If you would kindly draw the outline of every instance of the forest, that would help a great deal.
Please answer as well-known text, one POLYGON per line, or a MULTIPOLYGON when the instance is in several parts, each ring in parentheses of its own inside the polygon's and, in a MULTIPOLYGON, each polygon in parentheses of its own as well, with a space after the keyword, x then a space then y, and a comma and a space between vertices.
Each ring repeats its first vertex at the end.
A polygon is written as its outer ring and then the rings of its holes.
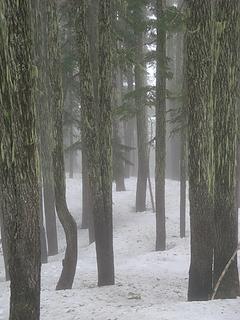
POLYGON ((240 320, 240 309, 238 211, 240 202, 240 0, 0 0, 0 320, 229 320, 240 320))

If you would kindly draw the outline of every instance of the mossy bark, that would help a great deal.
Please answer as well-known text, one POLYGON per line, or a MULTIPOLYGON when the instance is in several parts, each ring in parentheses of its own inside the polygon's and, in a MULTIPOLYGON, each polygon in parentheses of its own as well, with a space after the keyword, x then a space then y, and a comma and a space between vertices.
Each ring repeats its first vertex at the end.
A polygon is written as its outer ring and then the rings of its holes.
POLYGON ((95 103, 91 64, 89 57, 89 42, 87 37, 86 16, 86 0, 76 5, 77 12, 76 19, 76 29, 78 41, 80 76, 80 86, 82 117, 82 133, 85 143, 89 174, 89 180, 92 192, 93 212, 98 272, 98 286, 114 284, 113 244, 112 229, 112 197, 111 152, 111 128, 112 124, 111 119, 111 54, 110 31, 110 18, 111 14, 110 5, 110 1, 102 0, 99 3, 99 16, 98 20, 99 32, 99 50, 98 59, 99 63, 98 84, 98 104, 95 103))
POLYGON ((1 210, 3 217, 3 224, 7 240, 9 252, 8 257, 11 284, 10 311, 9 320, 35 320, 40 318, 40 268, 41 264, 40 253, 39 200, 37 140, 36 129, 36 114, 34 97, 35 97, 36 68, 33 63, 34 45, 32 10, 31 1, 24 0, 20 2, 16 1, 0 1, 0 8, 1 13, 0 20, 0 113, 0 139, 1 145, 0 170, 1 184, 0 188, 1 198, 1 210))
MULTIPOLYGON (((240 21, 239 14, 240 6, 239 1, 235 0, 229 1, 217 0, 215 4, 215 64, 213 88, 214 112, 214 141, 215 179, 214 202, 214 217, 215 231, 214 254, 214 284, 217 282, 226 265, 236 249, 238 245, 238 235, 237 210, 235 198, 236 194, 236 173, 237 127, 237 102, 238 80, 239 56, 239 31, 240 21)), ((235 298, 239 293, 239 280, 237 262, 237 256, 235 258, 224 276, 217 293, 217 298, 235 298)))
POLYGON ((189 15, 187 25, 187 67, 186 71, 187 91, 188 121, 189 163, 189 190, 190 212, 191 242, 191 261, 189 273, 188 300, 207 300, 212 290, 213 237, 213 146, 213 112, 212 89, 212 56, 213 52, 212 23, 212 2, 208 0, 188 0, 187 2, 189 15))

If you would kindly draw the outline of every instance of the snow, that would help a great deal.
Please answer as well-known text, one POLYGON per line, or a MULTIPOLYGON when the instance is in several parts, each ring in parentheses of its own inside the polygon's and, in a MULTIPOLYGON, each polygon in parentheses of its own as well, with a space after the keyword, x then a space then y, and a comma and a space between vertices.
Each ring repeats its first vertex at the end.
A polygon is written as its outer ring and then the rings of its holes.
MULTIPOLYGON (((163 252, 154 252, 155 240, 155 217, 151 210, 150 200, 148 199, 148 211, 141 213, 135 213, 134 209, 136 178, 126 179, 127 192, 113 192, 114 224, 114 242, 116 286, 97 288, 97 276, 94 244, 88 246, 88 235, 86 230, 80 229, 81 215, 81 181, 79 177, 73 179, 67 179, 67 193, 68 205, 78 224, 79 248, 79 255, 77 269, 73 289, 64 291, 55 291, 56 284, 61 272, 61 261, 64 254, 65 242, 62 228, 58 224, 58 229, 60 253, 56 256, 49 258, 49 263, 42 266, 41 320, 48 320, 60 319, 65 320, 162 320, 214 320, 239 320, 240 300, 221 300, 205 302, 186 302, 189 262, 190 258, 189 237, 189 220, 187 216, 187 236, 184 240, 179 238, 179 182, 167 180, 166 185, 167 242, 167 250, 163 252)), ((9 283, 4 282, 3 258, 0 252, 0 320, 8 319, 9 297, 9 283)))

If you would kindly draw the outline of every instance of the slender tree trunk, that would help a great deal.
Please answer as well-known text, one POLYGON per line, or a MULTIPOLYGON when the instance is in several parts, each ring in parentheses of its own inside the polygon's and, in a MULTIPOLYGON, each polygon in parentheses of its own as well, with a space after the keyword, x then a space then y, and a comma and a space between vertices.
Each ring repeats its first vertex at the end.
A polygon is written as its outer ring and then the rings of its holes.
MULTIPOLYGON (((69 106, 70 115, 71 119, 71 123, 69 129, 69 144, 72 145, 74 141, 73 139, 74 131, 74 127, 72 122, 73 116, 73 105, 72 96, 72 92, 69 92, 70 97, 69 102, 70 105, 69 106)), ((74 150, 70 149, 69 156, 69 178, 72 179, 73 179, 74 167, 74 150)))
POLYGON ((77 260, 77 226, 75 221, 68 210, 66 199, 65 172, 64 166, 63 145, 63 100, 62 83, 60 65, 61 67, 60 58, 60 49, 58 37, 58 23, 56 3, 55 1, 48 2, 48 38, 50 69, 50 79, 51 89, 53 94, 51 102, 52 104, 53 130, 54 145, 53 150, 53 162, 54 182, 55 198, 57 214, 65 232, 66 240, 67 245, 63 262, 63 267, 61 275, 56 288, 57 290, 66 289, 71 289, 75 275, 77 260))
MULTIPOLYGON (((44 208, 48 247, 48 255, 50 256, 58 253, 57 231, 56 222, 55 203, 52 162, 52 154, 51 113, 49 107, 49 102, 48 95, 50 94, 49 89, 49 83, 47 75, 48 66, 47 63, 47 29, 46 31, 47 23, 47 0, 38 1, 37 12, 38 12, 37 23, 39 29, 36 33, 37 41, 36 52, 38 72, 39 75, 38 80, 38 89, 36 95, 38 122, 39 149, 40 159, 40 164, 42 175, 40 179, 41 197, 41 204, 44 208)), ((41 227, 41 235, 45 234, 45 230, 43 230, 43 217, 41 217, 42 226, 41 227)), ((37 2, 33 1, 36 6, 37 2)), ((43 239, 42 244, 45 243, 43 239)))
MULTIPOLYGON (((238 224, 236 203, 235 199, 236 193, 236 168, 235 164, 236 158, 237 124, 237 99, 239 58, 238 54, 239 50, 239 28, 240 24, 239 13, 240 6, 239 1, 235 0, 229 1, 218 0, 215 4, 216 34, 215 50, 216 56, 216 68, 214 76, 213 96, 214 104, 214 145, 215 167, 215 185, 214 200, 215 236, 216 234, 214 249, 214 283, 217 282, 226 265, 236 249, 238 245, 238 224)), ((217 293, 217 298, 235 298, 239 293, 239 280, 237 262, 237 255, 226 273, 221 283, 217 293)))
POLYGON ((184 35, 183 40, 183 50, 182 73, 182 99, 181 110, 182 114, 181 129, 181 144, 180 167, 180 237, 182 238, 186 236, 186 193, 187 173, 187 169, 188 163, 187 165, 188 146, 187 139, 188 141, 187 130, 188 130, 187 125, 187 117, 186 106, 187 102, 186 95, 187 97, 186 74, 187 59, 186 54, 186 35, 184 35))
MULTIPOLYGON (((98 0, 92 0, 88 3, 87 12, 87 20, 86 20, 89 45, 90 60, 92 68, 91 72, 92 76, 93 86, 94 102, 96 106, 98 102, 98 22, 97 24, 98 16, 98 0)), ((89 180, 88 169, 88 164, 86 150, 86 144, 84 140, 85 135, 83 133, 82 138, 83 143, 82 156, 82 197, 83 201, 82 208, 83 206, 82 219, 82 228, 88 228, 89 234, 89 242, 90 244, 95 241, 95 237, 93 217, 93 210, 92 203, 93 191, 89 180)), ((84 114, 81 115, 84 116, 84 114)))
MULTIPOLYGON (((36 1, 32 2, 33 13, 32 18, 35 25, 39 26, 39 29, 35 31, 34 36, 34 40, 35 44, 34 49, 34 63, 38 70, 38 76, 36 85, 35 96, 34 98, 36 103, 37 117, 37 135, 38 139, 37 143, 38 149, 38 154, 41 154, 41 145, 40 141, 41 125, 40 115, 42 107, 44 103, 44 96, 43 91, 45 94, 45 77, 44 79, 45 71, 44 66, 43 33, 43 28, 44 24, 42 20, 42 15, 43 11, 41 6, 42 2, 36 1)), ((40 162, 39 179, 39 201, 40 223, 40 228, 41 250, 41 263, 47 263, 48 259, 47 252, 47 248, 45 230, 43 220, 43 213, 42 190, 42 171, 41 164, 40 162)))
MULTIPOLYGON (((120 133, 120 124, 118 119, 113 119, 113 144, 114 144, 113 148, 115 148, 114 152, 113 153, 113 179, 115 180, 116 186, 116 191, 118 192, 125 191, 125 189, 126 191, 124 177, 125 179, 124 170, 124 162, 121 156, 120 144, 122 143, 120 133)), ((113 94, 113 106, 114 106, 118 107, 122 105, 122 82, 119 65, 118 67, 113 68, 114 87, 113 94)))
MULTIPOLYGON (((125 145, 129 146, 130 147, 134 147, 135 145, 134 137, 134 133, 136 125, 136 117, 134 116, 133 118, 126 120, 125 125, 125 132, 124 139, 125 145)), ((128 164, 125 165, 125 177, 129 177, 134 175, 134 170, 136 166, 135 159, 135 155, 136 151, 135 150, 131 150, 127 152, 126 158, 134 164, 134 166, 131 166, 128 164)), ((128 93, 130 93, 134 91, 134 76, 132 68, 127 72, 127 79, 128 93)), ((131 99, 131 104, 135 105, 135 103, 134 99, 131 99)))
POLYGON ((157 31, 157 62, 156 85, 156 146, 155 183, 156 211, 156 250, 166 250, 166 238, 165 215, 165 179, 166 145, 166 66, 166 31, 161 29, 161 19, 163 19, 164 10, 166 5, 165 0, 157 0, 156 5, 158 26, 157 31))
POLYGON ((40 234, 41 252, 41 263, 47 263, 48 261, 48 257, 47 244, 45 231, 43 219, 43 207, 42 190, 42 186, 43 185, 39 184, 39 203, 40 221, 40 234))
POLYGON ((3 218, 1 216, 1 211, 0 214, 0 218, 1 236, 2 245, 3 255, 4 262, 5 274, 5 280, 8 281, 10 280, 9 272, 8 257, 9 256, 8 251, 9 251, 7 245, 7 239, 5 233, 5 231, 3 225, 3 218))
POLYGON ((41 264, 40 257, 39 199, 38 178, 36 120, 36 113, 34 100, 36 75, 33 63, 33 57, 34 53, 33 46, 34 37, 32 16, 34 8, 31 7, 31 2, 24 0, 20 2, 0 1, 0 8, 1 13, 0 22, 0 40, 2 44, 0 48, 0 133, 1 146, 0 167, 1 187, 0 185, 1 210, 3 217, 3 225, 9 249, 9 271, 11 283, 10 313, 9 320, 38 320, 40 315, 40 268, 41 264), (3 18, 6 13, 7 19, 3 18))
MULTIPOLYGON (((135 100, 136 105, 138 109, 137 110, 136 121, 137 119, 137 135, 138 157, 138 175, 137 179, 136 202, 136 212, 142 212, 146 210, 146 193, 148 173, 149 169, 148 148, 148 132, 147 113, 147 109, 144 102, 144 94, 141 92, 145 85, 145 74, 143 69, 144 57, 144 33, 137 31, 135 35, 136 37, 136 50, 135 55, 136 59, 135 70, 135 89, 137 93, 135 100)), ((135 14, 139 14, 139 21, 144 20, 143 8, 141 8, 141 12, 135 14)))
POLYGON ((183 123, 183 127, 184 126, 181 130, 181 149, 180 170, 180 237, 183 238, 186 236, 186 192, 187 172, 187 137, 186 133, 187 128, 185 127, 186 123, 183 123))
POLYGON ((187 30, 187 68, 186 72, 187 90, 188 120, 189 154, 189 190, 190 212, 191 242, 191 261, 189 275, 188 300, 207 300, 212 290, 213 237, 213 166, 212 162, 213 138, 212 128, 213 124, 212 83, 212 40, 212 5, 211 1, 205 0, 187 0, 189 15, 187 30))

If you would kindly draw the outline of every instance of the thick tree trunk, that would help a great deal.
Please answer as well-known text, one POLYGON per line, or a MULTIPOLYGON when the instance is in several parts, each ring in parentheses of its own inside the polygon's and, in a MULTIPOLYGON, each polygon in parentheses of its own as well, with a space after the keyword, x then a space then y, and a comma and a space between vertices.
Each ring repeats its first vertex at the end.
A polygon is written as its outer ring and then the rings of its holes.
POLYGON ((189 276, 188 300, 207 300, 212 290, 213 237, 213 167, 212 163, 213 137, 212 130, 213 122, 212 91, 211 93, 212 83, 212 12, 211 1, 205 0, 188 0, 189 19, 187 26, 187 68, 186 72, 187 90, 188 120, 189 152, 189 190, 190 212, 191 242, 191 262, 189 276))
MULTIPOLYGON (((147 181, 149 169, 148 148, 148 130, 147 113, 147 109, 144 102, 144 95, 142 91, 145 85, 145 73, 143 69, 144 57, 144 33, 139 31, 135 33, 136 41, 136 48, 135 55, 136 59, 135 70, 135 89, 137 93, 135 100, 137 111, 136 119, 137 123, 137 135, 138 157, 138 175, 137 179, 136 202, 136 212, 142 212, 146 210, 146 195, 147 181)), ((139 21, 144 20, 144 16, 143 12, 139 13, 139 21)), ((140 10, 143 11, 143 8, 140 10)))
POLYGON ((166 70, 167 66, 166 57, 166 31, 162 30, 160 23, 163 17, 164 11, 166 5, 165 0, 157 0, 156 5, 158 26, 157 31, 157 62, 156 85, 156 149, 155 153, 156 157, 155 166, 155 187, 156 209, 156 250, 166 250, 166 237, 165 214, 165 179, 166 145, 166 70))
MULTIPOLYGON (((214 264, 214 283, 217 282, 226 265, 236 249, 238 245, 238 224, 236 203, 235 199, 236 193, 236 168, 235 164, 236 158, 237 124, 237 100, 239 57, 238 58, 239 46, 239 12, 240 6, 239 1, 235 0, 229 1, 217 0, 215 10, 216 28, 215 32, 216 40, 215 45, 216 71, 214 75, 213 93, 214 109, 214 140, 215 174, 214 211, 215 227, 214 264)), ((217 293, 217 298, 235 298, 239 293, 239 280, 237 262, 237 255, 226 273, 221 283, 217 293)))
POLYGON ((89 180, 92 192, 93 213, 96 245, 98 272, 98 286, 114 284, 113 244, 112 231, 112 201, 111 192, 112 188, 111 165, 111 96, 110 88, 111 80, 111 63, 110 56, 111 52, 110 35, 110 1, 101 0, 99 4, 99 106, 94 97, 94 89, 91 68, 91 62, 89 58, 89 44, 87 36, 86 19, 86 1, 82 1, 76 5, 74 1, 73 4, 77 8, 76 26, 79 54, 80 80, 80 87, 82 114, 82 133, 86 148, 86 153, 89 167, 89 180))
POLYGON ((0 1, 0 8, 1 13, 0 22, 0 40, 2 44, 0 48, 0 133, 1 146, 0 167, 1 187, 0 185, 1 210, 3 217, 3 225, 9 249, 9 271, 11 283, 10 313, 9 320, 38 320, 40 315, 40 268, 41 264, 40 257, 39 199, 38 178, 36 122, 36 113, 34 100, 36 75, 34 72, 33 57, 34 52, 33 45, 34 40, 32 15, 34 10, 31 6, 31 2, 24 0, 20 2, 0 1), (3 19, 6 12, 7 20, 3 19), (3 6, 5 5, 5 12, 3 6))
POLYGON ((61 275, 56 288, 57 290, 66 289, 71 289, 75 275, 77 260, 77 226, 75 221, 68 210, 66 199, 65 172, 64 166, 63 145, 63 103, 62 82, 60 70, 61 63, 60 62, 60 49, 58 37, 58 24, 56 4, 54 1, 48 3, 48 38, 50 70, 50 79, 51 89, 53 94, 51 102, 53 122, 53 137, 54 141, 53 154, 53 164, 54 180, 55 200, 57 213, 65 233, 67 245, 63 262, 63 267, 61 275))

